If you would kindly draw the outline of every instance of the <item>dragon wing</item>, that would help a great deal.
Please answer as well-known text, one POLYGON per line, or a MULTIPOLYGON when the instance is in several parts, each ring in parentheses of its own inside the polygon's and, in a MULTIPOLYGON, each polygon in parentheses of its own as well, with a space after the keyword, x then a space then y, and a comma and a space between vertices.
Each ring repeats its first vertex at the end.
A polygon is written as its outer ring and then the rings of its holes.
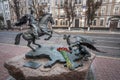
POLYGON ((93 45, 89 43, 83 42, 82 42, 79 44, 86 46, 88 48, 98 52, 107 53, 99 50, 93 45))
POLYGON ((75 36, 74 38, 78 39, 76 40, 78 41, 87 43, 91 44, 95 44, 94 40, 90 39, 80 36, 75 36))

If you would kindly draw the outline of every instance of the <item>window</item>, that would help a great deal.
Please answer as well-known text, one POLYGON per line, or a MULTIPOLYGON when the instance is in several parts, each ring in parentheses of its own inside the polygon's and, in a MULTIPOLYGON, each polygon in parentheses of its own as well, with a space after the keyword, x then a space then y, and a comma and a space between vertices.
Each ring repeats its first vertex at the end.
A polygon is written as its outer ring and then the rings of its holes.
POLYGON ((101 15, 103 15, 104 14, 104 10, 102 9, 101 11, 101 15))
POLYGON ((114 12, 115 14, 119 14, 119 7, 117 7, 119 6, 115 7, 114 12))
POLYGON ((58 3, 57 1, 59 0, 55 0, 55 5, 59 4, 58 3))
POLYGON ((55 21, 56 25, 58 25, 58 21, 57 20, 55 21))
POLYGON ((62 25, 62 19, 60 22, 60 25, 62 25))
POLYGON ((96 14, 98 14, 97 10, 95 13, 95 16, 99 16, 96 14))
POLYGON ((103 26, 104 20, 102 18, 100 21, 100 26, 103 26))
POLYGON ((5 10, 8 10, 8 4, 3 5, 5 6, 5 10))
POLYGON ((63 3, 64 5, 63 0, 61 0, 60 3, 60 7, 63 7, 63 3))
POLYGON ((75 0, 75 4, 77 4, 77 0, 75 0))
POLYGON ((66 19, 66 25, 68 25, 68 21, 66 19))
POLYGON ((50 0, 48 0, 48 3, 50 3, 50 0))
POLYGON ((94 26, 96 26, 96 20, 94 20, 93 23, 94 26))
POLYGON ((81 0, 79 0, 79 4, 81 4, 81 0))
POLYGON ((101 15, 105 15, 106 9, 104 6, 101 10, 101 15))
POLYGON ((75 0, 75 4, 81 4, 81 0, 75 0))
POLYGON ((63 22, 63 25, 66 25, 65 19, 63 22))

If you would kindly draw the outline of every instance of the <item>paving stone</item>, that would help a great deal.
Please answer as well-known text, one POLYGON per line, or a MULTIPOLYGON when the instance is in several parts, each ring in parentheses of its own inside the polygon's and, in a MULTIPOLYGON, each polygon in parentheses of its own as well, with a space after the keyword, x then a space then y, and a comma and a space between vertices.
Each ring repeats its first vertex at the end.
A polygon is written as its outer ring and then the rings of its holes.
POLYGON ((94 73, 96 80, 119 80, 120 78, 120 59, 114 59, 116 58, 111 59, 113 58, 109 58, 105 57, 107 58, 103 57, 96 57, 94 61, 93 60, 93 64, 92 64, 94 69, 94 73))

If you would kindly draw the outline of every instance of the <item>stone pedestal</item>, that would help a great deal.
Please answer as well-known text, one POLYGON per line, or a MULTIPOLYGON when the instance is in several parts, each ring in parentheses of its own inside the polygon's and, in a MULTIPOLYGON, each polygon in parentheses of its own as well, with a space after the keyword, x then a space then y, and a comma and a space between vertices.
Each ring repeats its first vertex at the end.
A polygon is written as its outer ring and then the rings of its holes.
POLYGON ((38 67, 40 68, 34 69, 22 66, 27 62, 30 61, 34 61, 41 64, 45 64, 48 60, 49 59, 27 59, 26 60, 25 55, 18 56, 8 60, 9 61, 6 61, 4 65, 7 69, 10 75, 16 79, 17 80, 85 80, 87 74, 90 66, 91 66, 92 61, 94 60, 95 56, 93 53, 92 55, 89 59, 88 61, 84 61, 83 64, 83 66, 75 69, 76 70, 72 70, 72 71, 65 67, 64 66, 63 64, 57 63, 51 68, 45 68, 42 66, 38 67))

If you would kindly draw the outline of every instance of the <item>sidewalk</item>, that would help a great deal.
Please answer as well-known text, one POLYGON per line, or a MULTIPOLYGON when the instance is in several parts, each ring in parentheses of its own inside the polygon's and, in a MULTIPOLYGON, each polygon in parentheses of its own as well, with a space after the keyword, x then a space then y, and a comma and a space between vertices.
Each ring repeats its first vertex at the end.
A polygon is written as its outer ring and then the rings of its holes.
POLYGON ((54 29, 55 32, 62 33, 82 33, 91 34, 89 33, 94 34, 120 34, 120 32, 118 31, 110 31, 98 30, 92 30, 88 31, 80 30, 70 30, 70 31, 67 29, 54 29))
MULTIPOLYGON (((120 78, 120 59, 116 58, 102 57, 97 56, 93 62, 92 67, 93 72, 94 74, 95 80, 119 80, 120 78)), ((29 51, 30 49, 26 47, 22 46, 17 46, 9 44, 6 44, 0 43, 0 65, 1 63, 0 68, 0 80, 6 80, 9 76, 8 72, 7 71, 4 67, 4 62, 9 59, 15 56, 23 54, 29 51)))
POLYGON ((119 80, 120 78, 120 59, 115 58, 117 59, 113 58, 105 57, 96 57, 92 64, 92 69, 94 76, 95 80, 119 80))
MULTIPOLYGON (((79 30, 70 30, 70 31, 67 29, 54 29, 52 30, 59 34, 60 33, 80 33, 85 34, 83 33, 90 34, 120 34, 120 31, 115 31, 101 30, 92 30, 88 31, 86 30, 84 31, 83 29, 79 30)), ((21 30, 7 30, 10 32, 24 32, 29 29, 27 29, 23 30, 19 31, 21 30)), ((6 30, 0 30, 1 31, 8 31, 6 30)))
POLYGON ((6 80, 9 76, 9 75, 6 68, 4 68, 4 62, 9 59, 18 55, 24 54, 26 52, 30 50, 29 48, 25 47, 12 45, 10 44, 6 44, 0 43, 0 80, 6 80))

